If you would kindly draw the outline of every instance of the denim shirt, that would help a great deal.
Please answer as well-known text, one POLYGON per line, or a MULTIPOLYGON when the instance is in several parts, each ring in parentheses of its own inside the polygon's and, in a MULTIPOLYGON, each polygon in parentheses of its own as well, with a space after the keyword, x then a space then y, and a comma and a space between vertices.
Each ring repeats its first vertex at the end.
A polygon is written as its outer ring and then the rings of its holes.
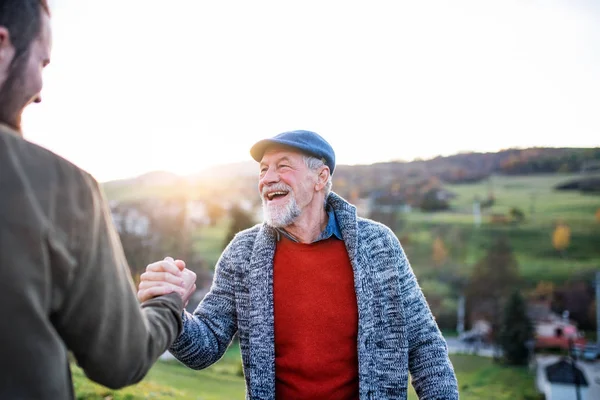
MULTIPOLYGON (((332 208, 329 205, 326 210, 328 217, 328 222, 326 227, 316 240, 314 242, 328 239, 333 236, 339 240, 343 240, 340 228, 336 219, 335 214, 332 208)), ((294 242, 298 242, 298 240, 288 233, 279 228, 275 230, 277 230, 278 234, 282 234, 294 242)), ((278 241, 280 238, 278 235, 278 241)))

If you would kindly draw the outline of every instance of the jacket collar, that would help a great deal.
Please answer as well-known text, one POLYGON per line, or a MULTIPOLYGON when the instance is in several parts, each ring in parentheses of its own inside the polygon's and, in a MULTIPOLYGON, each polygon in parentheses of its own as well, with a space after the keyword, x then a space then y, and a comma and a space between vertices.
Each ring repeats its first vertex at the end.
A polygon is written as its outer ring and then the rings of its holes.
POLYGON ((6 133, 9 134, 16 136, 20 138, 23 138, 23 135, 17 131, 13 128, 1 122, 0 123, 0 132, 6 133))

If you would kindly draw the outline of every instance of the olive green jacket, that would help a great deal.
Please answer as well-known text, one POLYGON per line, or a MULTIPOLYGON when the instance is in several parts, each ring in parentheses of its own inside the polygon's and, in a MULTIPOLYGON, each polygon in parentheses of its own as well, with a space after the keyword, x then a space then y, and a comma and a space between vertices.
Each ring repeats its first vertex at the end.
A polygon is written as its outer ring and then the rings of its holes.
POLYGON ((74 397, 68 360, 68 351, 72 352, 78 363, 90 378, 108 387, 117 388, 140 381, 152 365, 174 340, 181 330, 182 299, 176 294, 159 297, 140 305, 136 297, 128 267, 106 203, 98 184, 91 176, 55 154, 25 140, 6 126, 0 125, 0 322, 0 399, 70 399, 74 397))

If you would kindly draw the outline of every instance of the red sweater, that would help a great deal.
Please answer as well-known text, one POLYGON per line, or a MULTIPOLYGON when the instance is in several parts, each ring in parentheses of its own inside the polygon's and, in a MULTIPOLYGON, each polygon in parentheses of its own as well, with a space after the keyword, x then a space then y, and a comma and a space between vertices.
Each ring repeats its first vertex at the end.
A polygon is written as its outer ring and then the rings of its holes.
POLYGON ((320 399, 337 400, 358 399, 358 362, 357 347, 358 315, 352 268, 343 241, 333 238, 309 244, 296 243, 283 236, 277 245, 274 260, 274 308, 276 395, 277 400, 304 399, 320 399))

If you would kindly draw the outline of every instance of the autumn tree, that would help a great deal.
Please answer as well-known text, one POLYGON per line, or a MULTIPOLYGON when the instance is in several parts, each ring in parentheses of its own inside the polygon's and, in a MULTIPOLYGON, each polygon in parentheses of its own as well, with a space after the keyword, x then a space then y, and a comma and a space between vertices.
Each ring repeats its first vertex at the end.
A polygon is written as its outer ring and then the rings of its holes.
POLYGON ((439 267, 445 264, 447 260, 448 256, 448 251, 441 237, 437 236, 434 241, 432 247, 432 256, 434 264, 439 267))
POLYGON ((560 252, 564 255, 565 250, 567 249, 570 243, 571 235, 571 231, 569 226, 565 223, 561 221, 557 224, 555 229, 552 235, 552 244, 555 249, 560 252))
POLYGON ((541 281, 537 283, 536 287, 531 294, 535 300, 544 301, 552 301, 554 296, 555 291, 555 287, 554 283, 546 281, 541 281))

